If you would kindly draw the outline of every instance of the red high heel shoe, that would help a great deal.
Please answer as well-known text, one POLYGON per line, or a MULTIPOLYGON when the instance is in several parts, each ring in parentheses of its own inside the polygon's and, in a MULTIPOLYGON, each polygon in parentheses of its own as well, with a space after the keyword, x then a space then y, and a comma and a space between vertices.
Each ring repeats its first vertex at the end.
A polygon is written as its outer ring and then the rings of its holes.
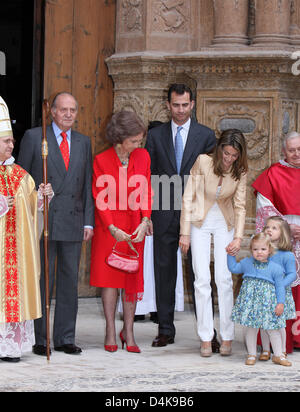
POLYGON ((125 340, 123 336, 122 332, 121 330, 119 337, 120 335, 120 339, 122 344, 122 349, 124 349, 124 344, 126 344, 126 349, 128 352, 135 353, 141 353, 141 351, 139 347, 137 345, 133 346, 129 346, 127 345, 127 341, 125 340))
POLYGON ((112 352, 116 352, 118 348, 118 345, 104 345, 105 351, 112 352))

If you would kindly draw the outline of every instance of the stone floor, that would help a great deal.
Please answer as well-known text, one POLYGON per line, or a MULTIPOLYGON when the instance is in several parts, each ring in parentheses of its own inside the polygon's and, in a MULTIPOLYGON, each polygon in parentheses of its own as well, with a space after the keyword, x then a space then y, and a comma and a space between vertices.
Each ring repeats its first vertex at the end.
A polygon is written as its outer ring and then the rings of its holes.
MULTIPOLYGON (((175 321, 177 332, 175 344, 162 348, 152 348, 151 343, 157 332, 157 326, 148 319, 135 324, 136 339, 142 351, 139 355, 120 349, 114 353, 105 352, 103 348, 104 332, 104 323, 101 300, 97 298, 80 299, 77 329, 77 344, 83 348, 82 355, 69 355, 53 351, 49 364, 45 358, 29 353, 24 355, 20 363, 14 365, 0 361, 0 392, 110 392, 110 396, 114 394, 128 392, 143 393, 182 392, 186 394, 204 392, 259 392, 300 391, 300 352, 294 352, 289 358, 293 367, 284 367, 276 365, 271 362, 257 362, 255 366, 244 366, 245 349, 241 327, 236 327, 236 338, 233 344, 233 356, 223 357, 216 353, 211 358, 202 358, 199 354, 199 340, 196 333, 194 315, 192 311, 176 312, 175 321)), ((121 321, 118 317, 118 329, 121 329, 121 321)))

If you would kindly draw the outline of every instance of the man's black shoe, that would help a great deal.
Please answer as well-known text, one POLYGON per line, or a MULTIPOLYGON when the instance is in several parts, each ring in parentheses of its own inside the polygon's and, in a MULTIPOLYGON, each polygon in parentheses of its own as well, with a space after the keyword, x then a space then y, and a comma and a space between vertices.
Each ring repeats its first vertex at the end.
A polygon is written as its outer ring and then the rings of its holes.
POLYGON ((81 348, 76 346, 77 345, 71 344, 66 344, 61 346, 53 348, 57 351, 63 352, 67 354, 78 354, 82 352, 81 348))
MULTIPOLYGON (((42 345, 34 345, 33 348, 33 353, 37 355, 46 356, 47 356, 47 347, 42 345)), ((51 351, 50 349, 50 353, 51 355, 51 351)))
POLYGON ((7 362, 16 363, 20 361, 20 357, 3 357, 1 358, 0 359, 3 361, 7 362))

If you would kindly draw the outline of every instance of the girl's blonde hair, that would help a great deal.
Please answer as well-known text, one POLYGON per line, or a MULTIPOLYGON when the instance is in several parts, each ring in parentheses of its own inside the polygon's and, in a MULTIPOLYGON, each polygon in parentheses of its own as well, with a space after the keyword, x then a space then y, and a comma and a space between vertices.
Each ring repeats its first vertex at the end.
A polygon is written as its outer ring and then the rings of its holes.
POLYGON ((276 246, 279 250, 288 251, 292 251, 293 247, 292 248, 291 233, 290 227, 289 225, 282 217, 278 216, 270 216, 266 221, 266 222, 265 226, 263 230, 264 232, 269 221, 275 221, 279 223, 280 229, 281 232, 280 237, 276 246))
POLYGON ((252 246, 255 241, 265 241, 270 251, 269 255, 272 255, 275 251, 275 249, 271 241, 271 239, 269 235, 263 232, 261 232, 252 236, 250 243, 250 250, 252 253, 252 246))

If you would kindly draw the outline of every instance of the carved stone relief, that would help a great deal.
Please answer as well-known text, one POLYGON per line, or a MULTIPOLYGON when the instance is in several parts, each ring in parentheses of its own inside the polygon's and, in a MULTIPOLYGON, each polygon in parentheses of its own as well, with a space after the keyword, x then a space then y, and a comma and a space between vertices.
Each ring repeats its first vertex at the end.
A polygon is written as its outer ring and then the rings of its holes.
POLYGON ((297 102, 296 102, 292 100, 283 100, 282 103, 282 133, 283 135, 287 134, 292 131, 296 130, 297 126, 296 124, 297 106, 297 102))
POLYGON ((190 13, 190 2, 185 0, 154 0, 153 6, 152 19, 152 32, 162 32, 181 33, 185 33, 189 31, 190 13))
POLYGON ((261 169, 268 166, 269 158, 268 148, 269 144, 270 126, 270 101, 236 101, 221 99, 216 99, 214 100, 208 100, 205 102, 206 112, 205 116, 206 124, 210 126, 216 133, 217 137, 219 137, 222 131, 220 126, 225 119, 235 119, 243 121, 247 120, 256 126, 251 133, 244 133, 247 139, 248 153, 248 158, 255 161, 259 160, 264 162, 260 166, 261 169))
POLYGON ((264 169, 270 165, 271 157, 270 143, 273 129, 272 122, 272 113, 273 101, 269 99, 238 98, 234 99, 227 96, 211 97, 207 91, 198 91, 199 105, 198 114, 197 118, 203 123, 214 130, 218 138, 226 121, 232 124, 241 123, 253 127, 252 131, 244 131, 244 135, 246 139, 249 163, 248 184, 247 194, 248 198, 247 205, 247 217, 255 217, 255 199, 250 185, 253 181, 264 169))
POLYGON ((142 0, 121 0, 121 15, 120 28, 122 33, 133 32, 142 32, 142 0))

